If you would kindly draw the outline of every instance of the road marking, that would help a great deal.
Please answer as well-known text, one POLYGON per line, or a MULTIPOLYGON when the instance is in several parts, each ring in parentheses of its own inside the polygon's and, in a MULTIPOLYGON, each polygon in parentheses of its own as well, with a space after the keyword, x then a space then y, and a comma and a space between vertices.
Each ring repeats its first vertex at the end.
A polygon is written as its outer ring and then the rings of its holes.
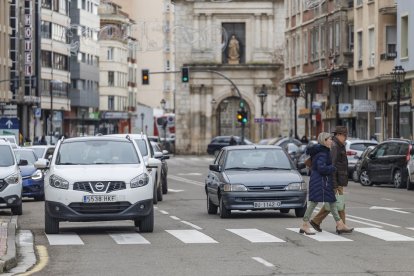
POLYGON ((257 229, 225 229, 253 243, 281 242, 285 242, 285 241, 265 232, 257 229))
POLYGON ((408 214, 410 214, 410 212, 409 212, 398 210, 402 208, 390 207, 385 207, 377 206, 373 206, 368 209, 373 210, 384 210, 391 211, 399 213, 408 214))
POLYGON ((202 228, 196 225, 186 221, 181 221, 181 222, 190 226, 198 230, 202 230, 202 228))
MULTIPOLYGON (((322 242, 336 242, 349 241, 353 241, 353 240, 345 238, 345 237, 331 233, 326 231, 321 231, 323 232, 316 232, 315 235, 310 235, 302 234, 302 235, 313 239, 322 242)), ((292 231, 298 233, 300 228, 285 228, 292 231)))
POLYGON ((169 214, 167 211, 161 210, 160 209, 160 213, 167 215, 169 214))
POLYGON ((414 241, 414 238, 413 238, 396 233, 382 229, 374 228, 355 228, 354 231, 362 233, 382 240, 387 241, 414 241))
POLYGON ((176 176, 170 175, 168 175, 168 178, 181 182, 182 182, 194 185, 203 187, 205 186, 203 182, 202 182, 191 180, 184 178, 176 176))
POLYGON ((391 201, 395 202, 395 200, 387 198, 380 198, 387 201, 391 201))
POLYGON ((45 246, 39 245, 37 247, 36 245, 37 253, 39 259, 36 265, 30 269, 31 270, 21 274, 18 275, 25 276, 31 275, 33 274, 42 271, 46 266, 48 262, 49 258, 47 250, 45 246))
POLYGON ((171 216, 169 217, 175 220, 181 220, 181 219, 175 216, 171 216))
POLYGON ((414 227, 408 227, 405 229, 414 230, 414 227))
POLYGON ((65 233, 63 234, 46 234, 48 240, 50 245, 83 245, 84 243, 76 233, 65 233))
POLYGON ((265 260, 259 257, 252 257, 252 259, 266 266, 267 267, 274 267, 274 265, 272 263, 268 262, 265 260))
POLYGON ((150 244, 150 242, 143 237, 143 236, 137 233, 116 232, 108 232, 108 233, 113 240, 118 244, 122 245, 127 244, 150 244))
POLYGON ((203 174, 200 173, 178 173, 178 175, 183 176, 198 176, 203 174))
POLYGON ((178 239, 185 243, 218 243, 218 242, 203 233, 200 232, 196 230, 164 230, 169 233, 178 239))
MULTIPOLYGON (((376 223, 392 227, 396 228, 400 228, 400 226, 386 223, 374 220, 369 219, 356 216, 351 215, 347 215, 347 217, 355 218, 367 221, 376 223)), ((378 227, 381 228, 383 227, 374 225, 374 227, 378 227)))
POLYGON ((176 193, 184 191, 185 190, 180 190, 170 189, 169 187, 168 191, 171 192, 176 193))

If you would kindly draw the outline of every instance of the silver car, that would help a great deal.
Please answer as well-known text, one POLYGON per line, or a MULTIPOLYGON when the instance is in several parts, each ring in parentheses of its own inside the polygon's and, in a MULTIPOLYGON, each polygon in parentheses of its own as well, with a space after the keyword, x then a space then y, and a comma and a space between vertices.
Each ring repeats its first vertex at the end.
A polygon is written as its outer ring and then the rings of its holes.
POLYGON ((374 140, 370 140, 356 139, 349 138, 346 142, 345 149, 346 147, 346 153, 348 160, 348 174, 351 178, 354 171, 355 167, 355 166, 364 150, 368 147, 378 145, 378 142, 374 140))

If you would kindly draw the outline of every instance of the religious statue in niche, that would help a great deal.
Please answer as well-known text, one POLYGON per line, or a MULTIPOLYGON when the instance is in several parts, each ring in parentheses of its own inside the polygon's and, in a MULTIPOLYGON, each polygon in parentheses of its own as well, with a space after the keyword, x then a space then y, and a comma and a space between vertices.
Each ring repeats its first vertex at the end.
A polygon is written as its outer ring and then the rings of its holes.
POLYGON ((228 63, 231 64, 239 64, 240 62, 240 46, 239 42, 234 34, 233 34, 229 42, 228 47, 228 63))

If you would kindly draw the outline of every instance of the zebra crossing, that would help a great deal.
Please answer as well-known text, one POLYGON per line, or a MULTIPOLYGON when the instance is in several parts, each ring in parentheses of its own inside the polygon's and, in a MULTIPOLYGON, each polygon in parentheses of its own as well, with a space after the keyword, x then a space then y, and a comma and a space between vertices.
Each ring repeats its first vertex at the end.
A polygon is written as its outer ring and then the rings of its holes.
MULTIPOLYGON (((310 239, 317 242, 355 242, 361 239, 361 235, 365 235, 382 241, 391 242, 414 242, 414 235, 405 235, 383 229, 372 227, 354 228, 354 233, 350 235, 338 235, 334 233, 323 231, 314 235, 307 235, 299 234, 299 228, 285 228, 289 232, 295 232, 304 239, 310 239)), ((254 228, 245 228, 241 229, 223 229, 223 231, 234 234, 237 238, 250 243, 288 243, 289 241, 286 237, 286 233, 282 233, 278 232, 279 238, 274 233, 270 233, 254 228)), ((225 241, 220 242, 199 230, 193 229, 179 230, 164 230, 171 237, 185 244, 225 244, 225 241)), ((111 238, 117 245, 147 245, 151 244, 151 240, 157 240, 157 234, 153 233, 144 234, 145 236, 135 232, 116 232, 112 231, 108 232, 104 236, 111 238)), ((69 245, 85 245, 81 236, 76 233, 64 233, 60 234, 45 234, 50 246, 69 245)), ((414 231, 414 227, 408 227, 404 229, 414 231)))

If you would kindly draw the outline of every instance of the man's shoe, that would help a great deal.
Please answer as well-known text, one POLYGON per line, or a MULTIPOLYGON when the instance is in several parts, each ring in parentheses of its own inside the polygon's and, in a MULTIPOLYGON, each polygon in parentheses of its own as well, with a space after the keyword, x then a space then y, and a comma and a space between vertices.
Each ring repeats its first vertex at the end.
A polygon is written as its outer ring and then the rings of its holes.
POLYGON ((318 232, 322 232, 322 230, 320 226, 320 225, 317 224, 311 220, 309 221, 311 222, 309 222, 312 227, 318 232))

